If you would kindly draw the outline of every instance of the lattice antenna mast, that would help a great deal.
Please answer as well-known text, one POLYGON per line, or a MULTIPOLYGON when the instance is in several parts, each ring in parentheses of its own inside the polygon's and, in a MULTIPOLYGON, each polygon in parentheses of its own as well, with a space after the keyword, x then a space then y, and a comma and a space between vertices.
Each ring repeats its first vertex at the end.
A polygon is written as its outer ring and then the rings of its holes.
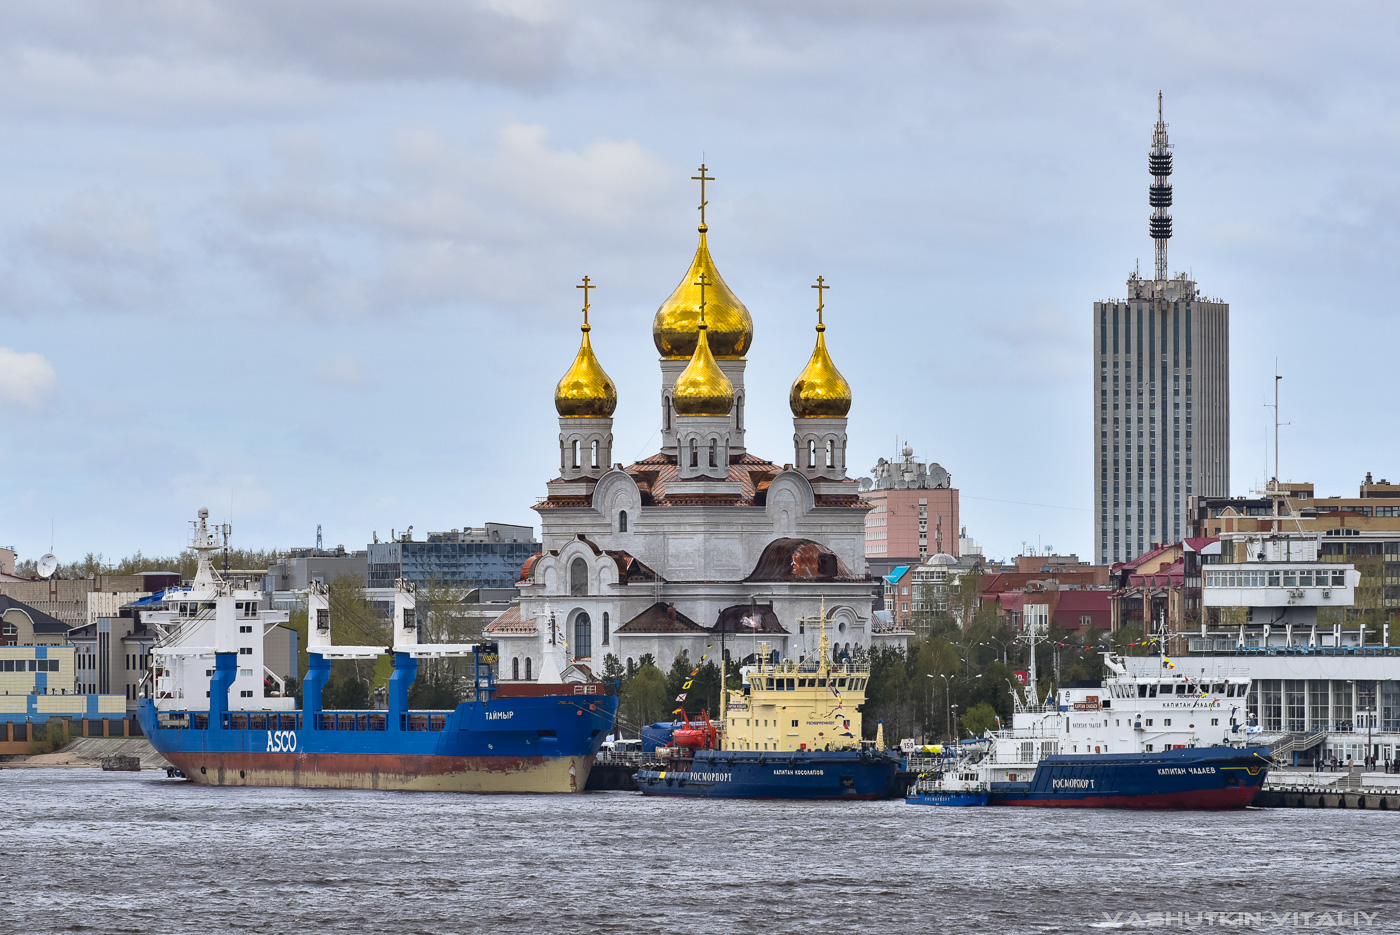
POLYGON ((1159 90, 1159 118, 1154 128, 1152 148, 1149 155, 1149 171, 1153 178, 1149 191, 1149 202, 1153 210, 1150 220, 1150 234, 1154 241, 1155 257, 1155 279, 1164 282, 1168 277, 1167 254, 1167 243, 1172 235, 1172 217, 1168 210, 1172 204, 1172 186, 1169 180, 1172 170, 1172 145, 1168 142, 1167 127, 1162 118, 1162 95, 1159 90))

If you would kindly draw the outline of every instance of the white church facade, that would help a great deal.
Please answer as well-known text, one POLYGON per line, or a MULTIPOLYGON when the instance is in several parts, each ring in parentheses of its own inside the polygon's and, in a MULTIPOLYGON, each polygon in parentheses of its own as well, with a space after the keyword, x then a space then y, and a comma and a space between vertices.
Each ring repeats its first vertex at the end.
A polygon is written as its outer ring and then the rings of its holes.
POLYGON ((872 631, 872 582, 865 570, 865 505, 846 469, 847 421, 852 392, 825 349, 820 280, 815 349, 788 396, 793 418, 791 463, 776 464, 750 452, 746 444, 744 371, 754 332, 750 313, 724 282, 710 257, 702 203, 698 250, 684 278, 656 313, 652 332, 660 357, 661 451, 629 465, 611 462, 616 389, 592 350, 586 298, 579 354, 556 388, 560 453, 559 473, 535 507, 540 516, 542 549, 522 570, 521 600, 486 630, 499 643, 501 680, 554 682, 594 677, 610 654, 625 666, 649 653, 664 672, 683 649, 694 662, 707 650, 740 662, 765 647, 783 660, 816 650, 816 622, 825 608, 828 636, 838 657, 882 639, 902 644, 905 633, 872 631))

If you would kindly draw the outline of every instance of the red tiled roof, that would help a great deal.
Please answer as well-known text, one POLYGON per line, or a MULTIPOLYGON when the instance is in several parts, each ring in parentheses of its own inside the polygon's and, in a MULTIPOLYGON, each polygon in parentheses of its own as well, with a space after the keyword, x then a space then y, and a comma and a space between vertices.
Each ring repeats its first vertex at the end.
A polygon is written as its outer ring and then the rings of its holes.
POLYGON ((505 611, 485 627, 485 632, 499 634, 534 634, 537 629, 534 621, 523 616, 520 604, 515 604, 505 611))
POLYGON ((705 628, 701 626, 675 609, 674 605, 663 602, 657 602, 615 630, 614 633, 671 633, 706 632, 705 628))

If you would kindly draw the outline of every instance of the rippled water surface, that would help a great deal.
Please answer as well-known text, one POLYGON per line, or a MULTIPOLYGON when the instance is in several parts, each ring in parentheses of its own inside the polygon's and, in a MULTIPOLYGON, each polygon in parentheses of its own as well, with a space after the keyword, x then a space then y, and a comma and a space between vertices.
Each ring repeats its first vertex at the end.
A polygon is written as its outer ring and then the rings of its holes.
POLYGON ((625 793, 530 797, 199 787, 153 773, 126 774, 84 770, 0 770, 0 931, 134 933, 448 933, 467 932, 788 933, 900 932, 1021 933, 1195 930, 1400 932, 1400 901, 1395 894, 1400 814, 1335 810, 1258 810, 1219 814, 1080 810, 946 809, 883 803, 795 803, 656 800, 625 793))

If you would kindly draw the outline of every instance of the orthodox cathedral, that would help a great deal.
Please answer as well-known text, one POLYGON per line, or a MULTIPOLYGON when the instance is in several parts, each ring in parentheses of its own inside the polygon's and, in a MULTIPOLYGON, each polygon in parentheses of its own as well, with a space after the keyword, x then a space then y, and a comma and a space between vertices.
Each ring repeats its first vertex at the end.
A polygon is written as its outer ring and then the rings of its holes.
POLYGON ((822 317, 824 284, 819 278, 815 348, 788 396, 794 424, 791 463, 777 464, 750 452, 746 443, 744 374, 754 335, 753 318, 719 273, 708 249, 702 165, 699 246, 681 282, 656 312, 652 329, 660 367, 661 451, 632 464, 612 463, 615 388, 591 346, 587 278, 579 351, 554 392, 559 425, 559 472, 535 507, 541 517, 543 549, 522 567, 519 603, 489 625, 487 632, 500 643, 500 679, 554 682, 585 679, 600 673, 609 654, 625 665, 649 653, 664 672, 683 649, 696 662, 705 651, 739 662, 764 652, 779 659, 797 658, 816 649, 820 616, 826 614, 828 638, 838 656, 896 634, 872 634, 872 584, 865 571, 865 513, 856 482, 847 476, 847 423, 852 391, 827 352, 822 317))

